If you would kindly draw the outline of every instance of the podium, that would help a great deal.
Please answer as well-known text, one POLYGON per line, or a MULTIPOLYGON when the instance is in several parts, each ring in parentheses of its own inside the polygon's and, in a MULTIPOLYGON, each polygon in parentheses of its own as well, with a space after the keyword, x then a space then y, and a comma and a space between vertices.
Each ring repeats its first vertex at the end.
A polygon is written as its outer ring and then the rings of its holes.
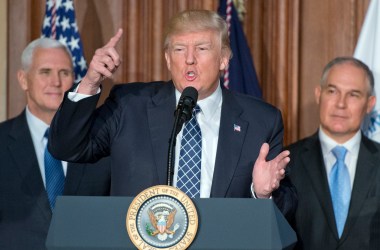
MULTIPOLYGON (((197 235, 189 249, 226 249, 230 250, 237 249, 292 249, 297 240, 296 235, 272 200, 267 199, 219 198, 210 198, 208 199, 192 199, 198 211, 199 224, 197 235)), ((75 250, 96 249, 136 249, 128 235, 126 227, 126 215, 133 198, 129 197, 101 197, 79 196, 60 196, 57 200, 46 243, 48 250, 65 249, 75 250)))

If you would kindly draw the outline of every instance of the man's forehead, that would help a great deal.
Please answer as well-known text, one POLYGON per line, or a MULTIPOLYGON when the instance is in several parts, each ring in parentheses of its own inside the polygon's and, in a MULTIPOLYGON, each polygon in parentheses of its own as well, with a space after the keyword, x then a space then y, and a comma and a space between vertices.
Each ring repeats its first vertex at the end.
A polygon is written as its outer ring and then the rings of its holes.
POLYGON ((191 37, 210 37, 215 38, 213 37, 218 37, 218 32, 217 32, 214 30, 207 29, 205 30, 192 30, 175 33, 174 33, 170 36, 171 40, 175 39, 179 39, 191 37))
POLYGON ((185 44, 191 45, 206 44, 217 44, 219 40, 218 41, 218 36, 214 35, 212 32, 206 33, 198 33, 194 32, 194 33, 181 34, 173 35, 170 40, 169 43, 170 45, 185 44))

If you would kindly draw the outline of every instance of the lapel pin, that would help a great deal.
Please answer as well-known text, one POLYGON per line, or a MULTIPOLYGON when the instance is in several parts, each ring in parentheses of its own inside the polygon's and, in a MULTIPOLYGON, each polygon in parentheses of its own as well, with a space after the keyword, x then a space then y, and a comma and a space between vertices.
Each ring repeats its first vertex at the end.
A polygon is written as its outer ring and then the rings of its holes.
POLYGON ((238 125, 234 124, 234 131, 237 132, 241 132, 241 127, 238 125))

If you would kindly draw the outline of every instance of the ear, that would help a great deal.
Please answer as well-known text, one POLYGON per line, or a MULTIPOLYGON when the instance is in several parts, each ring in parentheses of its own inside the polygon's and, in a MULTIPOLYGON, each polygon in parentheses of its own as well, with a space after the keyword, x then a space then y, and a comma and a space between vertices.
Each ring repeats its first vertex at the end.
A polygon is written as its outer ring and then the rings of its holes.
POLYGON ((321 93, 322 89, 321 91, 321 87, 319 84, 317 87, 316 85, 314 92, 315 96, 315 100, 318 105, 320 104, 320 97, 321 93))
POLYGON ((27 72, 23 70, 18 70, 17 74, 17 78, 20 86, 22 89, 22 90, 27 91, 28 89, 27 72))
POLYGON ((368 99, 367 106, 367 110, 366 111, 368 115, 372 110, 376 103, 376 98, 375 96, 370 96, 368 99))
POLYGON ((225 58, 222 58, 220 65, 220 66, 219 70, 222 71, 226 69, 228 65, 229 61, 228 59, 224 57, 225 58))
POLYGON ((229 63, 230 53, 229 53, 226 51, 222 51, 222 56, 220 64, 220 66, 219 70, 222 71, 226 69, 229 63))
POLYGON ((167 65, 168 70, 170 71, 171 70, 170 57, 167 51, 165 51, 165 57, 167 65))

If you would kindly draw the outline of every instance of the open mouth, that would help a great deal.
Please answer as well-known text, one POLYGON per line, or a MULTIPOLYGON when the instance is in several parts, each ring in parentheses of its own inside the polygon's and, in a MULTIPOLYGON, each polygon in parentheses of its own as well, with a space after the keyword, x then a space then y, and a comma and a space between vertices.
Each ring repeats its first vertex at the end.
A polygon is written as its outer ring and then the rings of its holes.
POLYGON ((196 74, 194 71, 187 71, 185 75, 186 80, 191 81, 195 80, 197 75, 196 74))

